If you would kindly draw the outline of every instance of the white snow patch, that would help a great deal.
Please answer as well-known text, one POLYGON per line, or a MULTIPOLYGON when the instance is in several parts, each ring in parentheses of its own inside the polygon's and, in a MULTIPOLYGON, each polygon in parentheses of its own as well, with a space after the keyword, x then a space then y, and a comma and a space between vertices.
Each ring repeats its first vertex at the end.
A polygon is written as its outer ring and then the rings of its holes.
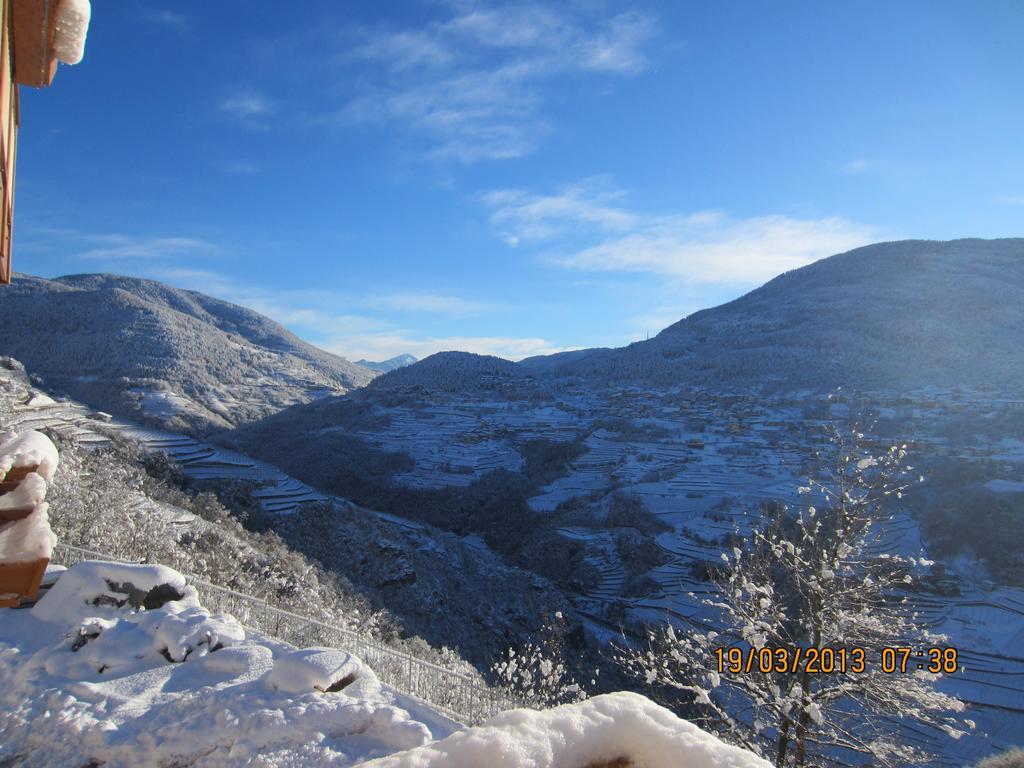
POLYGON ((186 586, 184 577, 176 571, 165 566, 149 564, 144 565, 95 561, 83 561, 64 573, 53 587, 31 610, 34 617, 43 621, 64 622, 86 609, 94 613, 98 611, 116 612, 117 605, 125 603, 130 597, 126 589, 129 584, 144 594, 165 584, 184 598, 177 603, 181 608, 198 606, 195 589, 186 586))
POLYGON ((39 504, 26 518, 0 525, 0 562, 11 563, 21 563, 50 558, 57 540, 49 525, 47 512, 48 504, 39 504))
POLYGON ((349 678, 349 684, 342 689, 348 695, 379 691, 380 686, 375 675, 356 658, 341 650, 326 648, 308 648, 294 651, 278 658, 266 680, 270 689, 288 693, 306 693, 317 690, 322 692, 349 678))
POLYGON ((54 54, 61 62, 71 65, 80 63, 84 56, 85 45, 91 14, 91 5, 89 0, 60 0, 55 13, 53 50, 54 54))
MULTIPOLYGON (((412 717, 405 698, 382 686, 358 659, 331 649, 294 650, 285 643, 247 634, 232 617, 211 615, 196 601, 195 592, 175 571, 157 566, 86 562, 67 569, 32 611, 5 611, 0 624, 0 763, 33 766, 101 764, 110 768, 145 765, 262 766, 350 765, 426 744, 432 736, 429 726, 412 717), (132 583, 138 588, 172 584, 187 597, 145 611, 93 601, 120 595, 109 583, 132 583), (282 691, 267 683, 278 678, 319 682, 347 670, 359 670, 360 678, 338 693, 282 691)), ((441 726, 438 736, 447 736, 452 729, 441 726)))
POLYGON ((598 696, 584 702, 562 706, 546 711, 516 710, 500 714, 484 724, 419 748, 368 763, 366 768, 477 768, 481 766, 500 766, 504 768, 573 768, 624 757, 643 768, 768 768, 769 763, 747 751, 727 744, 638 694, 623 692, 598 696))
POLYGON ((47 436, 34 430, 27 430, 21 433, 10 431, 0 432, 0 476, 5 476, 11 469, 26 467, 38 467, 37 472, 46 482, 51 482, 59 461, 57 449, 47 436))
POLYGON ((26 475, 13 491, 0 495, 0 511, 34 507, 42 503, 46 496, 47 484, 38 473, 33 472, 26 475))

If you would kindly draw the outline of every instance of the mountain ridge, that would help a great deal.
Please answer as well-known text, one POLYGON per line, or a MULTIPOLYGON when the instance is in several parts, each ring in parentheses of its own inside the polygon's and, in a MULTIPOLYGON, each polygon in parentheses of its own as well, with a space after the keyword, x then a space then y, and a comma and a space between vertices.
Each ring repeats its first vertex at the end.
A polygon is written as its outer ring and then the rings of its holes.
POLYGON ((418 362, 418 359, 412 355, 407 353, 403 353, 382 361, 371 361, 364 359, 356 360, 356 364, 381 373, 385 373, 418 362))
MULTIPOLYGON (((653 338, 618 348, 595 348, 531 357, 509 365, 504 371, 510 378, 579 378, 597 383, 658 384, 678 382, 748 387, 914 387, 971 384, 1014 385, 1024 374, 1024 356, 1011 330, 1024 327, 1024 275, 1024 238, 983 239, 970 238, 948 241, 907 240, 873 244, 839 254, 784 273, 730 302, 694 313, 666 327, 653 338)), ((401 378, 381 377, 374 387, 417 384, 428 386, 439 378, 433 357, 405 369, 401 378)), ((473 368, 468 359, 458 360, 464 371, 473 368)), ((473 383, 463 374, 464 386, 473 383)))
POLYGON ((197 292, 174 288, 156 281, 106 274, 71 275, 52 280, 19 274, 0 299, 0 322, 8 331, 0 341, 2 352, 22 360, 52 385, 98 408, 194 433, 203 433, 232 427, 326 394, 342 394, 367 384, 377 373, 306 343, 275 322, 253 311, 197 292), (59 350, 45 341, 60 338, 59 350))

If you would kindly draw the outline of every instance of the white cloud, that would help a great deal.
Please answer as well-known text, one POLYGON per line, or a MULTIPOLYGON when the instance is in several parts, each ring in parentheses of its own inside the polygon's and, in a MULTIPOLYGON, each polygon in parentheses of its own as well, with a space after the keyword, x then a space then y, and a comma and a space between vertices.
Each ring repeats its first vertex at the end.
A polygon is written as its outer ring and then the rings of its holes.
POLYGON ((417 67, 426 67, 447 65, 453 60, 453 52, 433 35, 417 30, 406 30, 398 32, 371 36, 348 54, 352 58, 376 61, 387 61, 394 70, 401 71, 417 67))
POLYGON ((652 273, 691 283, 757 283, 832 254, 877 241, 881 234, 874 228, 834 216, 814 219, 769 215, 738 219, 711 210, 684 215, 649 214, 623 207, 624 194, 602 179, 598 185, 591 180, 566 187, 554 195, 538 195, 518 190, 503 190, 486 195, 483 200, 491 209, 490 218, 499 236, 509 244, 531 241, 546 244, 551 261, 567 268, 591 271, 652 273))
POLYGON ((843 164, 840 169, 840 172, 846 175, 857 175, 868 171, 871 165, 865 158, 855 158, 843 164))
POLYGON ((579 9, 525 4, 499 7, 478 6, 422 28, 362 32, 345 59, 361 63, 362 90, 347 100, 335 116, 340 122, 381 124, 390 123, 412 128, 430 144, 432 156, 467 162, 520 157, 531 152, 551 127, 543 115, 545 83, 556 78, 585 73, 624 76, 638 73, 648 65, 643 49, 655 32, 653 20, 634 11, 609 18, 585 13, 579 9))
POLYGON ((517 245, 521 242, 548 239, 582 227, 610 231, 624 231, 637 225, 637 216, 613 204, 625 197, 622 192, 613 188, 607 178, 595 177, 562 188, 558 193, 551 195, 533 195, 522 190, 506 189, 489 192, 483 196, 483 202, 492 210, 491 221, 508 244, 517 245))
POLYGON ((455 336, 435 337, 419 335, 405 330, 391 332, 348 335, 333 338, 323 346, 328 350, 351 359, 385 360, 403 353, 409 353, 421 359, 437 352, 456 350, 497 356, 512 360, 518 360, 535 355, 550 354, 565 350, 542 338, 491 336, 455 336))
POLYGON ((518 359, 536 354, 546 354, 562 350, 544 339, 497 336, 434 336, 402 327, 390 316, 378 311, 449 316, 463 316, 487 311, 492 305, 437 293, 425 292, 388 293, 376 296, 356 295, 324 290, 273 290, 240 282, 228 275, 209 270, 154 264, 147 264, 133 271, 137 274, 245 306, 287 326, 307 341, 352 360, 360 359, 383 360, 405 352, 421 358, 440 351, 458 350, 518 359))
POLYGON ((191 30, 192 26, 192 19, 184 14, 178 12, 165 9, 142 7, 140 11, 141 16, 146 22, 156 26, 159 26, 176 33, 181 34, 185 33, 191 30))
POLYGON ((261 128, 265 126, 265 120, 276 110, 276 103, 260 92, 253 89, 245 89, 230 94, 219 103, 218 108, 223 115, 250 128, 261 128))
POLYGON ((258 165, 252 161, 244 160, 233 161, 222 166, 224 171, 230 175, 245 176, 257 174, 260 170, 258 165))
POLYGON ((1024 195, 1005 195, 997 197, 997 202, 1003 205, 1018 206, 1024 206, 1024 195))
POLYGON ((174 236, 170 237, 114 234, 78 234, 71 237, 86 249, 74 255, 84 259, 113 261, 131 259, 154 260, 187 256, 207 255, 217 252, 218 248, 211 242, 200 238, 174 236))
MULTIPOLYGON (((477 314, 493 309, 494 305, 455 296, 426 292, 407 292, 387 294, 370 298, 368 303, 371 305, 404 312, 416 312, 458 316, 477 314)), ((358 300, 362 303, 368 302, 364 296, 358 300)))
POLYGON ((645 230, 604 241, 560 259, 563 266, 585 270, 651 272, 696 282, 762 282, 786 271, 806 265, 824 257, 876 241, 879 236, 871 229, 839 217, 816 219, 798 219, 777 215, 735 220, 721 215, 703 213, 691 216, 669 217, 650 222, 645 230))
POLYGON ((241 281, 229 273, 183 263, 183 259, 225 254, 227 250, 214 242, 200 238, 88 233, 71 229, 49 228, 33 230, 36 236, 44 235, 51 246, 57 241, 64 249, 82 249, 78 256, 100 262, 107 269, 122 272, 122 264, 134 275, 164 282, 247 307, 285 325, 310 342, 348 358, 385 359, 406 352, 421 358, 440 351, 457 350, 496 355, 510 359, 562 351, 544 338, 491 335, 433 335, 411 324, 427 324, 434 318, 461 318, 483 314, 507 306, 429 290, 391 291, 373 294, 316 289, 271 288, 241 281))

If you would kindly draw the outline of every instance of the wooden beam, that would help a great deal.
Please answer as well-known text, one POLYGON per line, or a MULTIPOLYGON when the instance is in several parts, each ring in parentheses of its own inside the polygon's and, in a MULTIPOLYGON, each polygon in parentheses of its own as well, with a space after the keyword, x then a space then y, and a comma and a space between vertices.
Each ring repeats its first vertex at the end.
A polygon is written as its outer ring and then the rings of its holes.
POLYGON ((17 83, 38 88, 50 85, 57 70, 57 61, 52 52, 54 31, 53 24, 53 14, 57 0, 12 0, 12 18, 14 79, 17 83))

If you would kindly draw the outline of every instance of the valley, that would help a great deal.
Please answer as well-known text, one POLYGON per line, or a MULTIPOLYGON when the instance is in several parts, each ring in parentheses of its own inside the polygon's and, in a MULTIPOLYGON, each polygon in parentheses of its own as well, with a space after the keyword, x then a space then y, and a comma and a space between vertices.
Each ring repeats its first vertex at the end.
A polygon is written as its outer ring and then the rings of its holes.
MULTIPOLYGON (((124 299, 135 308, 113 323, 147 353, 119 350, 114 375, 47 372, 17 409, 17 424, 69 432, 85 445, 125 439, 169 456, 193 483, 246 501, 249 527, 279 535, 285 544, 356 584, 376 608, 391 610, 408 632, 456 650, 482 673, 507 649, 529 641, 553 615, 566 621, 565 660, 580 680, 600 666, 591 687, 639 685, 615 676, 611 647, 638 642, 647 626, 668 622, 684 632, 714 631, 720 619, 708 607, 723 554, 750 538, 767 504, 800 505, 799 489, 830 466, 829 425, 858 429, 872 449, 905 444, 920 483, 887 506, 888 519, 872 532, 871 555, 921 558, 916 586, 899 594, 921 627, 945 636, 961 657, 961 669, 939 681, 939 688, 969 704, 975 733, 959 741, 892 719, 907 741, 934 746, 950 768, 1013 745, 1024 728, 1024 408, 1019 305, 1011 298, 1024 282, 1021 240, 882 243, 787 273, 734 302, 687 317, 653 338, 619 349, 584 350, 517 362, 455 351, 352 373, 346 360, 293 345, 283 359, 265 339, 265 321, 216 305, 218 318, 247 318, 246 366, 227 375, 224 346, 186 347, 148 325, 145 304, 123 298, 115 278, 66 279, 100 308, 124 299), (140 384, 165 341, 191 362, 182 372, 166 365, 140 384)), ((140 282, 132 290, 167 304, 187 300, 192 316, 211 301, 196 293, 179 296, 140 282)), ((69 348, 90 337, 71 334, 69 348)))

